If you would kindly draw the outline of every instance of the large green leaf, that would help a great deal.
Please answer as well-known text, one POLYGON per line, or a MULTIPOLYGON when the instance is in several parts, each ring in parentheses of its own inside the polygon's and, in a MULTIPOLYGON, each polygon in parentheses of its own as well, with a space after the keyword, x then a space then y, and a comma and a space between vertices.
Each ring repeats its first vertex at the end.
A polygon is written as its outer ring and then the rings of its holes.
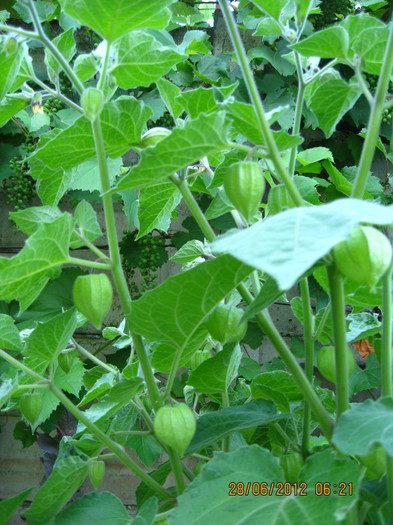
POLYGON ((97 32, 104 38, 110 42, 131 31, 136 29, 149 28, 162 29, 166 27, 170 17, 169 5, 173 4, 177 0, 133 0, 131 6, 129 0, 95 0, 93 9, 90 0, 61 0, 65 13, 97 32))
POLYGON ((265 13, 271 16, 277 20, 279 20, 280 16, 282 10, 288 2, 288 0, 252 0, 252 3, 258 7, 265 13))
POLYGON ((352 460, 336 459, 331 449, 309 457, 300 474, 301 480, 306 480, 304 495, 293 495, 285 496, 283 490, 278 494, 278 482, 284 483, 285 477, 278 460, 270 451, 254 445, 249 447, 243 447, 229 453, 217 452, 212 459, 178 499, 178 505, 168 518, 168 525, 204 525, 208 523, 212 525, 238 525, 242 524, 253 525, 299 525, 299 523, 333 525, 339 524, 357 500, 360 471, 352 460), (353 496, 349 496, 349 488, 346 497, 339 496, 336 489, 340 483, 352 483, 353 496), (321 505, 321 496, 316 494, 315 489, 321 489, 321 483, 328 483, 331 490, 329 497, 325 496, 321 505), (268 493, 272 488, 272 495, 263 495, 267 487, 268 493))
POLYGON ((41 224, 39 228, 26 242, 25 246, 19 254, 11 258, 0 257, 0 299, 7 301, 15 299, 21 303, 21 311, 25 310, 39 294, 50 278, 58 276, 60 266, 68 261, 68 250, 73 224, 73 218, 66 213, 49 224, 41 224))
POLYGON ((68 502, 84 481, 87 473, 87 462, 76 456, 71 456, 57 462, 49 478, 36 494, 30 507, 24 514, 28 521, 29 525, 40 525, 52 523, 56 515, 68 502))
POLYGON ((331 79, 321 84, 311 97, 311 109, 314 111, 319 123, 319 125, 324 132, 327 138, 331 136, 337 124, 341 119, 345 113, 351 109, 360 96, 362 92, 359 86, 347 84, 343 79, 331 79))
POLYGON ((181 200, 181 194, 177 187, 171 182, 165 181, 157 185, 142 189, 140 193, 138 215, 140 225, 138 237, 142 237, 156 228, 167 231, 170 225, 171 215, 172 211, 177 207, 181 200), (166 219, 166 225, 162 224, 166 219))
POLYGON ((229 345, 210 359, 202 363, 198 368, 191 372, 188 382, 188 385, 192 386, 197 392, 209 394, 222 393, 227 391, 232 381, 236 378, 242 355, 239 345, 229 345))
POLYGON ((366 223, 382 225, 388 225, 393 223, 393 206, 385 207, 376 203, 355 199, 340 200, 314 207, 302 207, 285 211, 268 218, 245 230, 229 232, 213 242, 212 247, 215 253, 228 253, 242 262, 267 273, 275 279, 280 290, 287 290, 297 282, 299 278, 319 260, 327 254, 339 242, 348 238, 353 228, 360 223, 366 223))
POLYGON ((259 399, 240 406, 235 406, 204 414, 198 418, 196 432, 191 442, 185 452, 185 456, 208 446, 222 438, 226 435, 233 432, 262 425, 267 425, 271 422, 287 417, 286 415, 277 413, 277 406, 271 401, 259 399))
POLYGON ((111 72, 116 79, 118 86, 124 89, 140 86, 148 87, 152 83, 158 80, 165 74, 176 64, 188 58, 173 48, 163 45, 151 35, 143 31, 134 31, 124 36, 116 42, 114 46, 116 51, 116 62, 111 72))
POLYGON ((170 135, 162 140, 154 147, 144 149, 139 164, 120 180, 114 191, 131 189, 156 184, 181 169, 199 160, 206 155, 222 150, 228 145, 227 136, 230 122, 225 122, 225 112, 219 112, 209 115, 202 114, 197 118, 188 120, 183 129, 174 129, 170 135))
POLYGON ((349 36, 346 30, 340 26, 332 26, 317 32, 305 39, 291 46, 293 48, 302 55, 309 57, 310 56, 316 56, 322 58, 344 58, 346 57, 349 44, 349 36))
POLYGON ((71 309, 66 312, 55 317, 48 322, 39 324, 35 330, 30 335, 27 339, 24 354, 32 357, 36 357, 51 363, 63 349, 65 349, 77 326, 77 318, 75 309, 71 309))
POLYGON ((370 452, 376 443, 382 444, 390 456, 393 456, 393 399, 390 397, 384 397, 375 402, 369 399, 361 403, 354 403, 349 410, 342 414, 335 428, 332 443, 337 447, 339 451, 346 455, 354 455, 365 456, 370 452))
POLYGON ((104 523, 108 525, 129 525, 132 521, 126 509, 121 501, 113 494, 109 492, 93 492, 80 497, 56 516, 55 525, 86 525, 86 523, 104 523))
POLYGON ((1 101, 0 106, 0 128, 12 117, 17 113, 28 105, 29 105, 31 99, 23 94, 18 94, 14 95, 7 96, 1 101))
POLYGON ((46 223, 50 224, 56 219, 62 216, 62 213, 57 206, 38 206, 36 207, 31 207, 15 212, 10 212, 10 216, 17 225, 21 231, 28 235, 31 235, 37 231, 41 224, 46 223))
POLYGON ((225 256, 204 263, 182 274, 170 278, 160 286, 133 303, 131 325, 132 330, 152 341, 157 341, 168 344, 167 352, 174 357, 177 351, 182 352, 186 349, 183 356, 185 363, 191 357, 187 347, 194 334, 201 327, 202 333, 201 338, 206 337, 207 331, 202 325, 204 319, 225 296, 250 273, 251 269, 241 264, 232 258, 225 256))

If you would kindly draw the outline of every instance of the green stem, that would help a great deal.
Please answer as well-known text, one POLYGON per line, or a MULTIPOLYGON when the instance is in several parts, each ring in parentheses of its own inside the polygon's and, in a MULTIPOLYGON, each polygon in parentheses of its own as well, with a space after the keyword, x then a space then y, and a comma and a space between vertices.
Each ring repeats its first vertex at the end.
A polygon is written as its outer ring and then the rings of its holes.
POLYGON ((382 300, 383 304, 382 337, 381 364, 382 378, 382 396, 393 396, 392 381, 392 302, 392 285, 391 281, 392 267, 392 263, 382 278, 382 300))
POLYGON ((385 451, 386 465, 386 471, 388 495, 389 509, 389 519, 388 523, 391 525, 393 524, 393 457, 389 456, 385 451))
POLYGON ((87 350, 83 347, 73 338, 72 339, 73 343, 80 353, 99 366, 111 373, 116 373, 119 371, 114 367, 112 367, 112 366, 105 363, 95 356, 93 355, 87 350))
POLYGON ((385 96, 390 81, 390 77, 393 65, 393 24, 390 24, 390 31, 387 45, 385 50, 385 54, 375 96, 371 109, 366 137, 363 146, 358 170, 352 190, 351 197, 356 198, 363 198, 367 180, 379 134, 380 124, 381 122, 385 96))
POLYGON ((49 51, 56 59, 59 63, 77 90, 80 94, 84 91, 84 87, 80 80, 75 74, 69 64, 64 57, 59 51, 55 45, 49 40, 45 34, 42 29, 36 9, 33 0, 29 0, 29 8, 32 18, 34 27, 36 32, 39 36, 39 40, 41 40, 49 51))
MULTIPOLYGON (((313 367, 314 347, 313 332, 314 318, 310 302, 310 298, 309 287, 307 278, 305 278, 300 281, 300 288, 302 297, 304 322, 303 322, 305 354, 305 374, 310 383, 312 383, 313 375, 313 367)), ((310 447, 310 434, 311 412, 311 407, 305 399, 304 403, 303 420, 302 449, 304 454, 307 453, 310 447)))
POLYGON ((279 176, 286 186, 291 197, 296 206, 303 206, 303 200, 297 188, 285 167, 266 118, 264 110, 254 78, 248 62, 247 56, 245 51, 233 17, 226 0, 218 0, 226 23, 227 29, 232 41, 249 95, 255 110, 262 135, 267 146, 273 163, 279 176))
MULTIPOLYGON (((298 81, 298 88, 296 106, 293 129, 291 135, 294 136, 298 135, 300 131, 301 120, 304 101, 305 89, 305 84, 304 84, 302 68, 298 53, 296 51, 294 52, 295 58, 297 71, 298 81)), ((296 143, 291 150, 289 165, 289 169, 288 170, 291 177, 294 175, 297 152, 298 149, 296 143)))
MULTIPOLYGON (((92 127, 100 175, 102 195, 110 257, 112 264, 112 273, 126 320, 129 326, 132 326, 131 307, 131 300, 125 277, 122 269, 117 236, 113 206, 112 201, 112 196, 108 194, 110 187, 106 158, 104 142, 100 119, 99 117, 91 123, 92 127)), ((141 336, 130 331, 133 342, 144 376, 149 395, 152 401, 154 409, 158 409, 162 404, 159 391, 154 376, 141 336)))
POLYGON ((111 270, 112 268, 111 264, 106 264, 88 260, 70 257, 69 257, 65 264, 71 264, 75 265, 82 266, 99 269, 104 270, 111 270))
POLYGON ((328 282, 331 300, 333 332, 334 336, 335 358, 336 380, 336 401, 337 405, 336 416, 338 420, 342 413, 348 409, 349 388, 348 381, 348 353, 346 337, 345 308, 345 301, 343 279, 334 265, 329 265, 327 269, 328 282))
MULTIPOLYGON (((295 380, 310 406, 326 437, 329 441, 332 436, 333 423, 300 366, 271 320, 268 312, 260 312, 256 317, 258 324, 271 342, 286 365, 292 374, 295 380)), ((215 235, 206 218, 196 203, 187 185, 181 184, 177 180, 177 184, 196 221, 201 229, 208 238, 209 242, 213 242, 215 235)), ((240 284, 237 289, 243 299, 247 304, 251 304, 254 298, 244 285, 240 284)))
POLYGON ((12 26, 11 26, 4 24, 0 24, 0 31, 3 32, 10 32, 18 34, 27 38, 28 39, 41 40, 41 39, 40 35, 35 32, 28 31, 23 29, 12 26))
POLYGON ((29 368, 22 363, 11 356, 6 352, 4 350, 0 349, 0 357, 1 357, 5 360, 11 364, 16 368, 21 370, 35 379, 39 381, 47 383, 49 386, 49 382, 48 379, 40 375, 29 368))
POLYGON ((321 334, 327 319, 330 313, 331 309, 331 304, 330 301, 326 307, 316 331, 313 335, 313 340, 316 341, 318 340, 321 334))
POLYGON ((167 447, 167 453, 169 457, 176 485, 178 495, 180 495, 184 492, 185 486, 185 481, 183 475, 183 470, 182 463, 179 456, 178 452, 170 447, 167 447))
POLYGON ((70 412, 80 421, 84 424, 89 431, 93 434, 110 450, 133 472, 147 485, 156 492, 166 499, 173 499, 173 497, 160 485, 152 478, 142 470, 138 466, 128 455, 121 446, 114 442, 99 428, 87 418, 85 414, 76 407, 55 385, 51 384, 49 388, 52 392, 66 408, 70 412))
POLYGON ((65 96, 60 92, 52 89, 34 75, 33 74, 32 78, 36 84, 40 86, 54 97, 60 100, 66 104, 80 113, 83 114, 83 109, 77 104, 65 96))
POLYGON ((101 259, 105 260, 110 262, 107 255, 105 254, 98 248, 75 230, 74 229, 74 234, 82 241, 83 241, 85 246, 87 247, 101 259))
MULTIPOLYGON (((222 448, 223 452, 229 452, 230 448, 231 435, 229 434, 222 439, 222 448)), ((223 408, 229 408, 230 406, 229 398, 227 389, 222 395, 222 404, 223 408)))
MULTIPOLYGON (((294 356, 289 349, 278 331, 271 320, 267 311, 263 311, 256 315, 256 319, 262 330, 268 338, 291 373, 300 390, 303 394, 321 428, 327 439, 331 440, 333 429, 333 423, 314 390, 310 382, 294 356)), ((244 301, 248 304, 252 304, 253 297, 244 285, 240 284, 237 288, 244 301)))
POLYGON ((100 73, 99 82, 98 80, 97 89, 98 89, 102 90, 104 86, 104 82, 105 82, 108 65, 108 62, 110 53, 111 43, 107 41, 106 42, 106 49, 104 59, 100 73))

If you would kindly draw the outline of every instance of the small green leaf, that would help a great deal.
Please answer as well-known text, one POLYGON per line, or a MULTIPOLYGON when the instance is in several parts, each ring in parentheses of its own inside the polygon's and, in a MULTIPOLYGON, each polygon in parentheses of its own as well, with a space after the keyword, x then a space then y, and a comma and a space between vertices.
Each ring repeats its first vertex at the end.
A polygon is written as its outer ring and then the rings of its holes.
MULTIPOLYGON (((52 41, 52 43, 64 57, 68 64, 72 59, 76 51, 76 46, 73 34, 73 28, 70 29, 56 37, 52 41)), ((50 76, 54 79, 54 75, 61 69, 60 65, 52 54, 45 48, 45 62, 48 67, 50 76)))
POLYGON ((0 314, 0 347, 5 349, 17 351, 22 351, 22 345, 18 329, 15 325, 13 318, 9 316, 4 314, 0 314))
POLYGON ((8 523, 12 516, 25 500, 26 500, 33 488, 30 488, 13 497, 0 501, 0 523, 4 524, 8 523))
MULTIPOLYGON (((86 201, 81 201, 75 210, 75 214, 74 214, 78 227, 78 231, 87 241, 92 242, 102 236, 102 232, 97 219, 97 215, 91 204, 86 201)), ((84 242, 75 236, 75 238, 71 240, 70 247, 74 249, 85 245, 84 242)))
POLYGON ((315 56, 323 58, 344 58, 346 57, 349 45, 349 36, 346 30, 341 26, 333 26, 324 29, 313 34, 309 37, 297 43, 290 46, 302 55, 309 57, 310 56, 315 56))
POLYGON ((171 182, 165 181, 161 183, 141 190, 139 198, 139 204, 138 215, 140 224, 138 238, 142 237, 157 228, 164 231, 169 229, 172 212, 180 202, 182 197, 180 192, 176 186, 171 182))
POLYGON ((252 3, 261 9, 265 14, 269 15, 275 19, 279 20, 281 12, 288 2, 288 0, 252 0, 252 3))

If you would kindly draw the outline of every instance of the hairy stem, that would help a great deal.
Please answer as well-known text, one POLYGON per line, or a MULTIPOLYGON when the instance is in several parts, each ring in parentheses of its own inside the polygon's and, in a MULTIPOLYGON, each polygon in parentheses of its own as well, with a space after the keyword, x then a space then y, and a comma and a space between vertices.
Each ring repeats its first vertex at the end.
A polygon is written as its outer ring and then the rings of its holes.
POLYGON ((392 381, 392 300, 392 285, 391 281, 392 267, 392 263, 382 278, 383 317, 382 324, 382 348, 381 352, 382 396, 393 396, 392 381))

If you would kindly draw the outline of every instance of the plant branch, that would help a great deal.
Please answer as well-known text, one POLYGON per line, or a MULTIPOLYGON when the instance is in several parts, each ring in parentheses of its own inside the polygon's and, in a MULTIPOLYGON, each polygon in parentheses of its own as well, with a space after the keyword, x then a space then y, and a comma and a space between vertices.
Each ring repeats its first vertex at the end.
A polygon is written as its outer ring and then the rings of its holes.
POLYGON ((356 198, 363 198, 367 180, 379 134, 380 125, 384 106, 385 95, 390 81, 390 77, 393 65, 393 24, 390 24, 390 31, 380 75, 370 114, 367 132, 363 146, 357 174, 352 190, 351 197, 356 198))
POLYGON ((303 200, 297 188, 285 167, 266 118, 264 110, 255 81, 251 72, 245 51, 234 20, 231 12, 226 0, 218 0, 226 23, 227 29, 231 38, 248 91, 251 100, 254 107, 261 131, 277 173, 285 185, 295 205, 298 206, 303 206, 303 200))
MULTIPOLYGON (((294 119, 294 123, 291 135, 294 136, 298 135, 300 130, 301 120, 304 101, 305 91, 305 86, 304 82, 301 62, 298 54, 295 50, 294 54, 295 56, 298 80, 299 84, 298 88, 296 106, 294 119)), ((291 150, 289 165, 289 169, 288 170, 291 177, 294 175, 297 152, 298 149, 296 143, 291 150)))
POLYGON ((83 114, 83 109, 77 104, 68 98, 59 91, 54 90, 48 86, 34 75, 32 75, 32 78, 36 84, 43 88, 46 91, 66 104, 80 113, 83 114))
POLYGON ((116 368, 112 366, 105 363, 98 358, 83 347, 73 338, 72 337, 72 342, 79 352, 97 365, 103 368, 109 372, 112 373, 117 373, 118 371, 116 368))
POLYGON ((70 264, 87 267, 99 269, 104 270, 111 270, 113 265, 109 264, 101 263, 78 258, 69 257, 67 261, 66 260, 66 264, 70 264))
POLYGON ((48 379, 35 372, 25 365, 20 361, 16 359, 11 356, 6 352, 4 350, 0 349, 0 357, 1 357, 5 360, 11 364, 16 368, 21 370, 35 379, 39 381, 47 383, 49 386, 49 382, 48 379))
POLYGON ((392 314, 392 285, 391 281, 392 269, 392 262, 382 278, 382 300, 383 304, 382 335, 382 347, 381 351, 382 395, 384 397, 393 395, 392 381, 392 314))

